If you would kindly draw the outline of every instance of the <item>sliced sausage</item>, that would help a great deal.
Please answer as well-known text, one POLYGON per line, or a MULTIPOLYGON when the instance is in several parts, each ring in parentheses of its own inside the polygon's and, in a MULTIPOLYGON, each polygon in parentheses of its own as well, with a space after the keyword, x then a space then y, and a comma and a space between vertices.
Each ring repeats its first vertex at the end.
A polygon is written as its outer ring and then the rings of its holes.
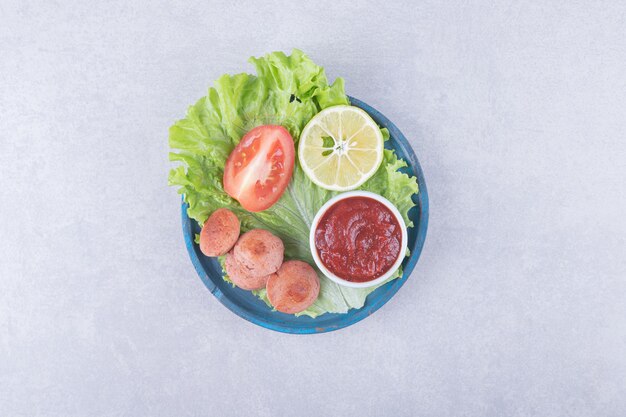
POLYGON ((204 224, 200 234, 200 248, 203 254, 207 256, 220 256, 225 254, 230 251, 237 241, 240 233, 240 222, 236 215, 231 211, 225 208, 220 208, 211 214, 211 215, 204 224))
POLYGON ((257 276, 261 276, 268 275, 277 271, 282 264, 284 253, 284 246, 282 240, 268 231, 260 229, 254 229, 247 232, 241 236, 234 247, 233 252, 236 259, 241 266, 245 269, 247 274, 257 276))
POLYGON ((230 252, 226 255, 225 264, 226 272, 233 283, 240 288, 246 290, 257 290, 265 287, 269 277, 269 275, 261 276, 256 276, 248 274, 244 268, 237 262, 232 252, 230 252))
POLYGON ((318 275, 310 265, 304 262, 294 260, 283 263, 279 270, 270 276, 267 282, 267 295, 270 302, 275 309, 281 312, 289 314, 294 314, 302 311, 309 307, 317 299, 320 288, 320 283, 318 275))

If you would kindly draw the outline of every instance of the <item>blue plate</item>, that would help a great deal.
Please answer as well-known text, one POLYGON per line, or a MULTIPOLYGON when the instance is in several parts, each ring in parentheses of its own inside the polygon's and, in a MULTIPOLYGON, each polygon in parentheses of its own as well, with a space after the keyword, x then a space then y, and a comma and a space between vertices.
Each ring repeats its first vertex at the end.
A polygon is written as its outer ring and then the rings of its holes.
POLYGON ((222 269, 216 258, 207 257, 202 254, 198 245, 194 243, 194 236, 201 231, 199 225, 187 216, 187 206, 183 201, 182 208, 182 224, 185 241, 192 263, 205 285, 220 302, 237 315, 257 325, 280 332, 300 334, 323 333, 347 327, 369 316, 381 307, 396 293, 409 277, 419 258, 426 237, 428 218, 428 201, 427 190, 423 174, 417 158, 406 138, 394 124, 378 111, 361 101, 350 97, 351 104, 363 109, 381 126, 389 130, 390 140, 386 142, 386 147, 395 150, 398 156, 406 161, 409 166, 402 171, 418 177, 419 193, 412 198, 417 205, 408 213, 415 226, 408 229, 408 246, 412 255, 403 262, 403 276, 378 288, 367 297, 365 304, 361 309, 352 309, 344 314, 324 314, 314 319, 307 316, 298 317, 271 310, 266 304, 251 293, 232 286, 222 279, 222 269))

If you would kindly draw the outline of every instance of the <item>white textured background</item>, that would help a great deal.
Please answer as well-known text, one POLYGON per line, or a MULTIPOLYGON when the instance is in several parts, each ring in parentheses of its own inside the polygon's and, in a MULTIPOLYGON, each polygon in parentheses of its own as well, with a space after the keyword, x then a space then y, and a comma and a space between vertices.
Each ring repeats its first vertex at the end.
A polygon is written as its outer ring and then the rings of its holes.
POLYGON ((469 2, 266 2, 233 5, 229 2, 40 2, 5 0, 0 3, 0 416, 386 416, 625 416, 626 405, 626 4, 621 2, 546 1, 469 2), (425 171, 431 201, 431 221, 425 248, 414 274, 393 300, 369 319, 339 332, 307 337, 278 334, 247 323, 223 307, 204 287, 188 259, 182 239, 177 192, 167 186, 167 130, 221 73, 251 71, 247 56, 299 47, 327 69, 329 77, 345 76, 347 92, 382 110, 409 137, 425 171))

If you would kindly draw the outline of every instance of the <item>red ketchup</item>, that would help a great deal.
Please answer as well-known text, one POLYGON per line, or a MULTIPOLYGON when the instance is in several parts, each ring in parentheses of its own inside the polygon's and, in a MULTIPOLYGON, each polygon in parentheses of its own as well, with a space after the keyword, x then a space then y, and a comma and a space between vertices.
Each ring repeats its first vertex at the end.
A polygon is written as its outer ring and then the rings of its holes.
POLYGON ((350 197, 333 204, 322 216, 316 228, 315 235, 315 245, 320 259, 327 269, 339 277, 351 282, 365 282, 373 280, 385 274, 393 265, 399 257, 400 253, 402 235, 399 223, 391 211, 383 204, 371 198, 365 197, 350 197))

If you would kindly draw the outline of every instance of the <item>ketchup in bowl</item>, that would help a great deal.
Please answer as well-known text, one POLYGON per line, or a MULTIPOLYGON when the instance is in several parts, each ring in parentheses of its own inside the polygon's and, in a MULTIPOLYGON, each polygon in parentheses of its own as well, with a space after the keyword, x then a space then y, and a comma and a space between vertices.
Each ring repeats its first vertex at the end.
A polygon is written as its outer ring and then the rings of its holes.
MULTIPOLYGON (((370 193, 354 192, 355 196, 340 199, 328 207, 322 214, 315 227, 314 242, 318 258, 327 270, 341 279, 354 283, 363 283, 375 280, 397 268, 397 264, 406 244, 406 228, 398 221, 399 213, 395 213, 386 205, 376 199, 364 196, 370 193)), ((375 196, 385 201, 381 196, 375 196)))

